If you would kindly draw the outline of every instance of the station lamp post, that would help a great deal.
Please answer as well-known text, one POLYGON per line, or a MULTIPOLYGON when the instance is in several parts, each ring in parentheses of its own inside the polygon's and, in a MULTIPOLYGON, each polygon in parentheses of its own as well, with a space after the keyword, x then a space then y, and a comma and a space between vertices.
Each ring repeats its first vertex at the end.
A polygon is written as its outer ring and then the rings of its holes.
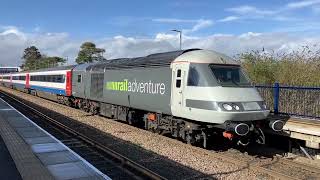
POLYGON ((180 50, 182 50, 182 31, 180 30, 174 29, 170 31, 178 32, 179 34, 179 40, 180 50))

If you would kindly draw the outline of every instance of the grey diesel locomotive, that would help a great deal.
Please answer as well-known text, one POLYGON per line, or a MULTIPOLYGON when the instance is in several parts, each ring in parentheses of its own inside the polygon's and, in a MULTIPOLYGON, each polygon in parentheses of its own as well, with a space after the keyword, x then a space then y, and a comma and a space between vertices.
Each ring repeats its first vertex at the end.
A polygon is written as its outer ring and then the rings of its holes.
POLYGON ((75 106, 97 114, 133 123, 144 121, 145 129, 161 132, 169 132, 172 136, 180 138, 191 144, 202 143, 206 148, 208 136, 221 133, 224 137, 234 140, 243 145, 248 144, 249 140, 258 140, 263 144, 264 136, 261 127, 266 125, 275 131, 281 131, 284 123, 280 120, 266 120, 269 112, 263 100, 256 89, 252 87, 246 76, 241 69, 240 65, 231 58, 217 52, 198 49, 184 50, 164 53, 152 54, 144 57, 116 59, 98 63, 84 64, 75 67, 72 71, 72 95, 70 99, 75 106))

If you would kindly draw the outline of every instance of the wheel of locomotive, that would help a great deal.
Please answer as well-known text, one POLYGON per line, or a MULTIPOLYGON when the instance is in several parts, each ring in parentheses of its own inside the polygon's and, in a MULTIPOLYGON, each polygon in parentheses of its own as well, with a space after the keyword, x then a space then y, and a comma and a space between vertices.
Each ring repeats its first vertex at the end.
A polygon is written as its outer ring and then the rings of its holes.
POLYGON ((202 143, 203 148, 207 148, 207 141, 208 137, 206 133, 203 131, 202 132, 202 137, 203 145, 202 143))
POLYGON ((165 130, 157 128, 155 132, 156 133, 162 135, 163 135, 164 131, 165 130))
POLYGON ((91 113, 94 115, 97 115, 98 113, 98 108, 95 103, 90 103, 90 108, 89 108, 91 113))
POLYGON ((130 126, 131 125, 134 123, 134 116, 135 112, 133 111, 128 111, 127 120, 127 122, 130 126))
POLYGON ((81 100, 77 100, 76 105, 76 106, 78 109, 82 109, 82 101, 81 100))
POLYGON ((93 113, 94 115, 98 115, 99 113, 99 107, 95 106, 93 113))
POLYGON ((196 141, 196 140, 193 134, 191 133, 187 133, 186 138, 186 143, 192 145, 194 145, 196 141))
POLYGON ((68 106, 71 106, 72 103, 70 102, 68 98, 64 98, 64 104, 68 106))

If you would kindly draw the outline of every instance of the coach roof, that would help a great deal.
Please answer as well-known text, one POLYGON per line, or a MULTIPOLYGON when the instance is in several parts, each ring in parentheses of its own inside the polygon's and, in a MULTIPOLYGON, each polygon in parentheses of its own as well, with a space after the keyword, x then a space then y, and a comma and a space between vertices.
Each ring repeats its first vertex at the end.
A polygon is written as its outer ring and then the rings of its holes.
POLYGON ((75 65, 70 65, 68 66, 60 66, 51 68, 41 69, 36 70, 32 71, 22 71, 25 72, 37 72, 52 71, 67 70, 71 70, 75 67, 77 66, 75 65))

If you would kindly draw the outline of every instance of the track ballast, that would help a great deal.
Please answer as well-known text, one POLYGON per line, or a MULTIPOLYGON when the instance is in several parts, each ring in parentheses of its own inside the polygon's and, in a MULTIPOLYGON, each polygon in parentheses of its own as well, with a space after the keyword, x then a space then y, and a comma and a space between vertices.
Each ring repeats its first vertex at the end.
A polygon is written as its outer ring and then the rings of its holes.
POLYGON ((167 179, 144 167, 124 156, 110 149, 91 139, 85 135, 72 129, 56 120, 48 116, 44 113, 25 103, 18 99, 18 97, 14 97, 11 95, 1 92, 0 94, 1 98, 8 102, 8 103, 26 116, 42 128, 48 132, 89 162, 99 170, 113 179, 167 179))

